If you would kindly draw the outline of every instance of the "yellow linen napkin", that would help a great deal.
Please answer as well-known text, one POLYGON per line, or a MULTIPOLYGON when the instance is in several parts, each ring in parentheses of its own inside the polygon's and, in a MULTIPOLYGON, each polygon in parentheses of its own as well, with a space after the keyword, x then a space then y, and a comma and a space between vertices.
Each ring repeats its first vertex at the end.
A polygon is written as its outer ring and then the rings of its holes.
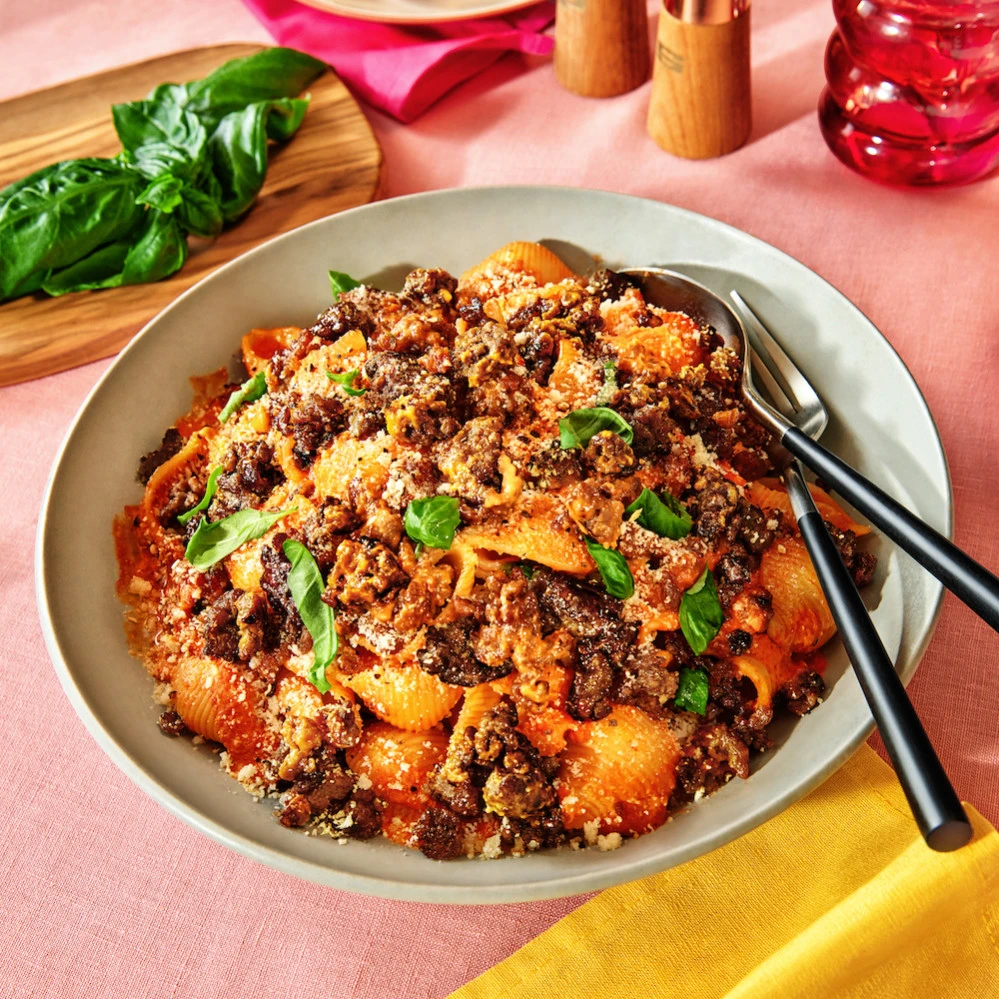
POLYGON ((999 995, 999 834, 973 809, 966 806, 976 834, 970 845, 949 854, 933 853, 923 843, 892 770, 866 745, 844 767, 809 796, 741 839, 676 869, 602 892, 504 961, 451 995, 451 999, 744 999, 986 999, 999 995))

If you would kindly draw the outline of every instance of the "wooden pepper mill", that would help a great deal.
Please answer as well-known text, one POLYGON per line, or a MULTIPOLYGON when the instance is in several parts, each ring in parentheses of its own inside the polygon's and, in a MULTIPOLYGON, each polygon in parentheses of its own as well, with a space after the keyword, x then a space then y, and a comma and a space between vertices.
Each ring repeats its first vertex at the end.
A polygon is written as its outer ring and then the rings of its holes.
POLYGON ((750 0, 664 0, 659 23, 648 122, 649 135, 667 152, 693 159, 717 157, 735 150, 747 140, 751 126, 750 45, 750 0))
POLYGON ((588 97, 610 97, 635 89, 648 79, 650 70, 647 9, 645 0, 557 0, 554 63, 557 80, 569 91, 588 97))

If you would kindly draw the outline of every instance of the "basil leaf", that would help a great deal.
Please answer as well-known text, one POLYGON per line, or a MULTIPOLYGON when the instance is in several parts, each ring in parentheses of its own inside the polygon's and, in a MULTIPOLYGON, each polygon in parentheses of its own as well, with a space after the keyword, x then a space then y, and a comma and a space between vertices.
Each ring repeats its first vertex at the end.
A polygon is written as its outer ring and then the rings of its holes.
POLYGON ((586 538, 586 547, 596 563, 607 592, 612 596, 622 599, 630 598, 634 592, 634 581, 626 560, 618 551, 606 548, 591 540, 586 538))
POLYGON ((180 524, 186 525, 189 520, 197 514, 207 510, 211 503, 217 490, 217 480, 223 471, 222 467, 216 467, 210 474, 206 487, 205 494, 196 506, 185 512, 178 515, 177 519, 180 524))
POLYGON ((196 115, 170 100, 159 99, 138 101, 114 105, 111 110, 114 126, 123 147, 123 159, 152 181, 166 172, 182 179, 194 179, 204 172, 207 162, 206 153, 207 131, 196 115))
POLYGON ((602 407, 612 400, 619 388, 616 376, 617 368, 613 361, 609 361, 604 363, 604 382, 598 394, 596 401, 598 407, 602 407))
POLYGON ((526 579, 531 580, 536 572, 536 567, 527 562, 520 562, 519 566, 526 579))
POLYGON ((221 206, 216 198, 210 194, 187 185, 183 188, 181 201, 175 213, 182 227, 185 231, 200 237, 213 239, 221 232, 224 222, 221 206))
POLYGON ((341 385, 346 393, 351 396, 362 396, 366 393, 367 389, 356 389, 352 387, 354 381, 359 373, 359 369, 351 369, 353 370, 340 374, 335 374, 329 371, 325 371, 327 376, 331 381, 341 385))
POLYGON ((61 269, 45 279, 40 287, 49 294, 54 295, 85 290, 93 290, 156 281, 178 270, 186 259, 188 248, 184 233, 172 215, 156 211, 147 212, 142 225, 129 235, 129 239, 107 245, 66 268, 61 269))
POLYGON ((203 571, 230 554, 246 542, 262 536, 279 520, 297 508, 291 508, 274 511, 241 510, 219 521, 210 523, 203 517, 188 543, 185 553, 187 559, 196 568, 203 571))
POLYGON ((224 423, 245 403, 256 401, 267 393, 266 372, 262 370, 242 384, 240 388, 232 393, 227 402, 219 414, 219 422, 224 423))
POLYGON ((127 285, 157 281, 177 271, 186 261, 188 250, 186 238, 176 218, 172 215, 156 211, 147 212, 145 228, 137 241, 128 252, 122 269, 121 284, 127 285))
POLYGON ((681 600, 679 614, 681 630, 694 654, 701 655, 717 634, 724 621, 724 613, 719 601, 715 581, 712 573, 706 566, 700 577, 684 594, 681 600))
POLYGON ((633 431, 629 424, 616 412, 606 407, 578 409, 559 421, 560 441, 562 449, 571 449, 577 447, 585 447, 592 437, 601 431, 609 430, 617 434, 629 444, 633 442, 633 431))
POLYGON ((333 270, 329 270, 329 276, 334 302, 342 293, 361 286, 361 283, 357 281, 345 273, 333 270))
POLYGON ((312 637, 315 662, 307 677, 322 694, 331 689, 326 676, 326 669, 333 660, 338 648, 338 636, 336 631, 333 609, 321 599, 326 586, 319 568, 314 558, 305 545, 293 538, 283 542, 282 550, 292 564, 288 576, 288 585, 292 598, 307 629, 312 637))
POLYGON ((459 501, 455 498, 442 495, 413 500, 408 506, 404 516, 404 526, 409 537, 428 546, 447 550, 452 546, 455 532, 460 523, 459 501))
POLYGON ((213 131, 224 116, 253 104, 296 96, 328 69, 325 63, 297 50, 283 47, 271 47, 252 55, 231 60, 200 80, 183 85, 163 85, 149 94, 152 99, 167 97, 196 114, 209 132, 213 131))
POLYGON ((709 691, 709 677, 702 669, 691 669, 684 667, 680 671, 680 675, 677 689, 674 700, 676 708, 695 712, 701 715, 706 713, 709 691))
POLYGON ((137 197, 137 202, 157 209, 167 213, 171 212, 180 205, 183 199, 182 193, 185 187, 185 181, 171 173, 167 172, 162 174, 150 183, 137 197))
POLYGON ((207 143, 213 171, 221 186, 221 210, 226 221, 233 221, 243 215, 251 206, 262 186, 268 163, 268 139, 283 141, 291 137, 300 125, 309 102, 301 99, 282 99, 253 104, 225 115, 219 122, 207 143))
POLYGON ((0 301, 36 291, 56 271, 76 263, 107 244, 121 241, 141 223, 144 212, 135 200, 143 186, 142 177, 116 159, 81 159, 53 164, 0 190, 0 301))
POLYGON ((641 511, 637 519, 640 525, 662 537, 667 537, 673 540, 679 540, 687 536, 692 528, 692 518, 682 505, 668 492, 663 493, 662 498, 647 488, 643 489, 637 499, 625 509, 626 516, 631 516, 637 511, 641 511))
POLYGON ((71 292, 120 286, 122 271, 131 246, 127 239, 118 242, 107 244, 76 262, 51 274, 42 282, 41 289, 50 295, 55 296, 71 292))

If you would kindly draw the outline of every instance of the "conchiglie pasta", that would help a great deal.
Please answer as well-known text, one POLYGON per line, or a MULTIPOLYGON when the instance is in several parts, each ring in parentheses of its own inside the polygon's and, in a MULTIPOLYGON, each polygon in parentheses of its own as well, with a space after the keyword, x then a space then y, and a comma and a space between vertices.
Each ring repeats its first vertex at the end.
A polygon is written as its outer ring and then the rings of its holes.
POLYGON ((461 699, 465 688, 445 684, 435 677, 421 670, 416 664, 397 665, 384 662, 372 668, 343 678, 344 684, 355 692, 369 709, 381 719, 399 728, 411 731, 423 731, 441 722, 461 699))
POLYGON ((562 514, 562 508, 557 499, 550 496, 540 496, 524 503, 528 516, 512 518, 507 522, 486 522, 460 529, 455 542, 469 548, 479 548, 536 562, 560 571, 583 576, 594 569, 594 564, 579 534, 562 514))
POLYGON ((463 734, 467 727, 478 727, 483 716, 494 708, 501 700, 501 694, 491 683, 484 683, 467 689, 464 696, 459 713, 454 725, 454 733, 463 734))
POLYGON ((391 451, 391 444, 379 439, 359 440, 345 431, 317 458, 312 468, 312 474, 318 494, 323 497, 330 497, 346 502, 350 500, 352 487, 359 487, 361 493, 373 501, 381 495, 388 480, 391 451))
POLYGON ((259 761, 275 749, 279 741, 277 734, 266 726, 261 709, 261 694, 230 664, 206 658, 185 657, 179 660, 171 678, 171 684, 175 692, 174 708, 189 729, 204 738, 221 743, 229 753, 229 769, 236 773, 244 766, 259 761))
POLYGON ((587 363, 581 347, 581 342, 573 337, 560 340, 558 356, 549 378, 549 388, 559 393, 560 404, 567 412, 585 405, 599 388, 597 380, 597 369, 591 363, 587 363))
POLYGON ((182 481, 196 474, 204 468, 208 460, 211 439, 214 435, 213 431, 206 429, 195 432, 177 453, 160 465, 149 478, 141 505, 142 515, 153 516, 166 505, 174 488, 182 481))
MULTIPOLYGON (((775 479, 766 478, 747 484, 745 495, 749 501, 765 510, 781 511, 786 524, 794 521, 790 500, 784 485, 775 479)), ((823 520, 828 522, 841 531, 852 530, 858 537, 870 533, 870 527, 855 521, 849 516, 830 494, 814 484, 809 484, 808 488, 823 520)))
POLYGON ((601 832, 644 833, 665 822, 667 804, 675 783, 675 768, 680 752, 667 722, 654 720, 639 709, 631 706, 616 706, 606 718, 582 724, 571 735, 562 756, 558 791, 566 829, 579 829, 589 822, 598 821, 601 832))
POLYGON ((274 354, 285 349, 295 342, 303 331, 299 327, 254 328, 242 337, 241 347, 244 364, 251 376, 266 368, 274 354))
POLYGON ((573 682, 573 671, 555 663, 550 663, 522 674, 513 681, 512 694, 518 713, 518 729, 543 756, 557 755, 566 747, 566 735, 578 728, 580 724, 569 715, 566 709, 567 698, 573 682))
POLYGON ((613 333, 605 338, 605 342, 617 355, 617 367, 625 373, 640 372, 645 376, 661 378, 678 375, 683 368, 701 363, 707 356, 700 339, 699 326, 683 313, 665 313, 660 317, 664 320, 660 326, 638 325, 633 312, 641 307, 641 301, 637 294, 630 302, 627 297, 621 305, 613 307, 605 316, 605 321, 613 333))
POLYGON ((521 286, 525 277, 542 286, 575 277, 574 273, 551 251, 540 244, 531 242, 513 242, 492 253, 479 264, 463 273, 458 281, 460 293, 476 294, 483 298, 491 298, 514 290, 521 286))
POLYGON ((384 722, 376 722, 366 728, 359 742, 345 752, 348 765, 356 774, 365 776, 370 780, 376 795, 383 800, 412 808, 424 807, 431 801, 423 787, 432 770, 445 759, 449 738, 442 729, 436 728, 421 732, 405 731, 384 722))
POLYGON ((798 535, 778 541, 763 553, 760 570, 761 583, 772 593, 773 617, 766 631, 772 639, 792 652, 809 652, 818 648, 831 638, 835 631, 835 624, 803 541, 798 535))

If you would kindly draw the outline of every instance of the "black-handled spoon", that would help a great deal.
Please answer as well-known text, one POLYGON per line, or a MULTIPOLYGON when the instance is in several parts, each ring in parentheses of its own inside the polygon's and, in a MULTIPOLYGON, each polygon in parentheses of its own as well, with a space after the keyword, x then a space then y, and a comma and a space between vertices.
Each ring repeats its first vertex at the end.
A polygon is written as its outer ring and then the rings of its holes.
POLYGON ((875 628, 857 588, 828 533, 801 474, 796 460, 783 473, 794 513, 845 649, 863 690, 888 753, 922 835, 931 849, 944 852, 959 848, 968 842, 974 832, 960 801, 912 705, 875 628))

